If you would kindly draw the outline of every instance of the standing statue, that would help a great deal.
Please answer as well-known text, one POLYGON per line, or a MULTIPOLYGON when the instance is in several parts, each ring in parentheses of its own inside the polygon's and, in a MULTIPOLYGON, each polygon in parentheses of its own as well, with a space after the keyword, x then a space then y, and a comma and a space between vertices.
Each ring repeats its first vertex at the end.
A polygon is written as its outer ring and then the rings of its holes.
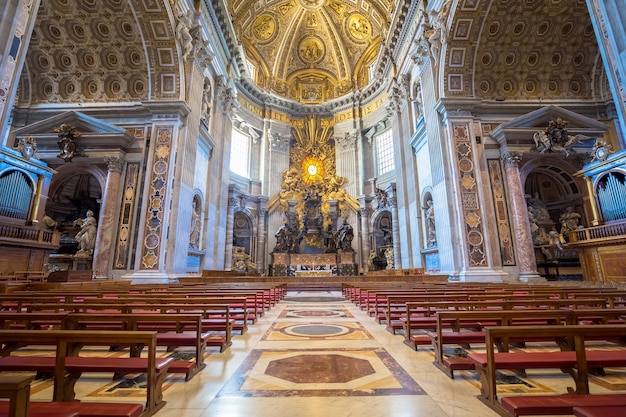
POLYGON ((74 224, 80 226, 81 228, 75 236, 75 238, 79 245, 79 249, 75 255, 79 257, 89 257, 93 255, 95 245, 97 230, 97 223, 92 210, 87 211, 85 219, 78 219, 74 221, 74 224))
POLYGON ((342 225, 338 232, 338 241, 339 249, 344 252, 353 252, 353 248, 351 246, 352 241, 354 237, 353 227, 346 221, 348 220, 344 220, 342 225))
POLYGON ((325 252, 328 253, 337 253, 337 235, 333 229, 333 225, 329 224, 326 229, 326 230, 322 232, 324 240, 324 245, 326 249, 325 252))
POLYGON ((394 253, 393 248, 385 248, 384 255, 387 263, 386 268, 387 270, 391 269, 395 269, 394 258, 394 253))
POLYGON ((208 124, 210 116, 212 95, 212 90, 210 80, 208 77, 204 79, 202 99, 201 114, 201 120, 208 124))
POLYGON ((426 205, 427 206, 423 207, 425 220, 426 224, 427 238, 427 247, 437 246, 437 240, 435 224, 435 216, 433 203, 432 199, 426 200, 426 205))
POLYGON ((275 234, 276 240, 276 244, 273 252, 280 253, 288 253, 292 252, 294 245, 295 238, 293 232, 289 226, 287 220, 284 220, 281 226, 275 234))
POLYGON ((193 249, 200 249, 200 238, 202 222, 201 221, 201 209, 195 197, 192 203, 192 215, 190 229, 189 243, 189 247, 193 249))
POLYGON ((375 266, 375 261, 377 258, 377 254, 375 250, 371 250, 370 253, 369 257, 367 261, 368 270, 371 271, 373 271, 377 269, 376 264, 375 266))
POLYGON ((566 239, 569 232, 574 231, 578 229, 581 216, 580 214, 576 212, 572 206, 568 206, 565 210, 560 216, 559 221, 561 223, 561 227, 560 234, 566 239))

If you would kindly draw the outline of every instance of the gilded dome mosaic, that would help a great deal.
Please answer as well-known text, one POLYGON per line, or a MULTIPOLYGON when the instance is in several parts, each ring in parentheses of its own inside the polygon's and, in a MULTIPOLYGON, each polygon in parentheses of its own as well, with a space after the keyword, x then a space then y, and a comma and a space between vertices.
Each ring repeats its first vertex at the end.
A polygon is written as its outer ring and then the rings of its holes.
POLYGON ((260 0, 253 3, 245 0, 231 0, 228 6, 238 40, 244 47, 253 81, 261 88, 286 98, 296 100, 305 104, 313 104, 340 97, 365 86, 371 81, 371 67, 378 57, 380 46, 389 30, 396 3, 389 0, 365 0, 357 2, 348 2, 331 0, 260 0))

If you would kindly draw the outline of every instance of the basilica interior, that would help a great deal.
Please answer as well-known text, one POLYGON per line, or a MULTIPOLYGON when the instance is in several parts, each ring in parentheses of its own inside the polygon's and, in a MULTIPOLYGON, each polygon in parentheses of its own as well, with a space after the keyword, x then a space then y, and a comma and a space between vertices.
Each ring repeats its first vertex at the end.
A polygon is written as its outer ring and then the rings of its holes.
POLYGON ((623 222, 626 215, 624 158, 624 47, 623 12, 614 0, 532 1, 433 0, 429 1, 348 0, 270 0, 248 1, 156 0, 146 1, 11 0, 5 4, 0 28, 1 110, 0 211, 0 270, 4 276, 20 271, 82 271, 95 279, 120 279, 135 282, 175 282, 178 277, 210 271, 230 271, 260 276, 352 276, 397 273, 442 275, 449 281, 524 282, 547 280, 621 281, 626 277, 623 222))
MULTIPOLYGON (((622 0, 4 0, 0 6, 0 398, 8 386, 28 391, 30 417, 97 416, 134 404, 136 408, 114 416, 171 417, 308 416, 429 417, 510 416, 496 398, 496 382, 466 357, 481 354, 493 344, 460 343, 442 349, 441 321, 415 331, 408 301, 382 312, 360 293, 409 289, 452 304, 449 291, 463 290, 463 310, 482 304, 515 310, 503 294, 526 296, 524 307, 539 301, 550 323, 600 295, 603 312, 574 322, 571 332, 593 332, 599 316, 614 325, 611 338, 599 340, 623 356, 626 268, 626 12, 622 0), (91 304, 92 329, 110 329, 110 321, 125 320, 123 329, 93 337, 100 348, 79 353, 89 360, 148 359, 145 369, 135 365, 125 379, 92 377, 87 359, 74 380, 60 385, 60 379, 74 377, 50 350, 35 363, 52 365, 50 374, 33 368, 41 337, 76 337, 69 316, 91 304), (186 310, 185 326, 197 319, 198 339, 181 346, 186 327, 176 327, 178 340, 159 346, 137 325, 142 319, 154 326, 154 316, 143 317, 150 303, 163 303, 161 331, 186 310), (6 378, 5 370, 36 371, 36 377, 6 378), (93 402, 98 415, 70 408, 93 402), (198 311, 202 308, 210 328, 204 334, 198 311), (65 409, 57 414, 40 406, 45 402, 65 409), (167 370, 155 378, 150 360, 167 370), (9 367, 5 364, 20 355, 32 357, 9 367), (26 350, 22 338, 36 325, 26 350)), ((571 374, 578 394, 622 394, 621 417, 626 407, 626 356, 615 368, 578 368, 567 373, 498 372, 497 395, 573 393, 571 374)), ((511 348, 552 354, 556 347, 531 344, 511 348)))

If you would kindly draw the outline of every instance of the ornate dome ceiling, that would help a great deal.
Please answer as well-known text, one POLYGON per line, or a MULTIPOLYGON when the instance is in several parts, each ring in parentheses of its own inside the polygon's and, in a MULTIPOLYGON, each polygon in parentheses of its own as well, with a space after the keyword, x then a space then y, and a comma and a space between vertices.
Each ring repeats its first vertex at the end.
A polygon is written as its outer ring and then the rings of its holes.
POLYGON ((251 5, 249 0, 231 0, 228 6, 237 38, 244 46, 252 78, 258 86, 275 94, 307 104, 318 104, 364 87, 370 82, 370 67, 376 60, 381 42, 386 38, 392 16, 396 9, 396 2, 389 0, 357 0, 349 1, 327 0, 258 0, 251 5))

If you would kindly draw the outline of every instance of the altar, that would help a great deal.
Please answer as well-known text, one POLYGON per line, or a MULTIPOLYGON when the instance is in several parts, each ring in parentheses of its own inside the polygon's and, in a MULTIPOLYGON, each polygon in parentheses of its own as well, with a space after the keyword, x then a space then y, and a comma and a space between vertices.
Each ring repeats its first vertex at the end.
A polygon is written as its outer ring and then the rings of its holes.
POLYGON ((324 276, 324 277, 358 275, 358 268, 355 262, 355 252, 340 252, 333 253, 307 254, 279 253, 272 253, 269 268, 269 276, 292 276, 305 277, 324 276))
POLYGON ((295 272, 295 276, 298 277, 328 277, 332 276, 330 270, 296 270, 295 272))

